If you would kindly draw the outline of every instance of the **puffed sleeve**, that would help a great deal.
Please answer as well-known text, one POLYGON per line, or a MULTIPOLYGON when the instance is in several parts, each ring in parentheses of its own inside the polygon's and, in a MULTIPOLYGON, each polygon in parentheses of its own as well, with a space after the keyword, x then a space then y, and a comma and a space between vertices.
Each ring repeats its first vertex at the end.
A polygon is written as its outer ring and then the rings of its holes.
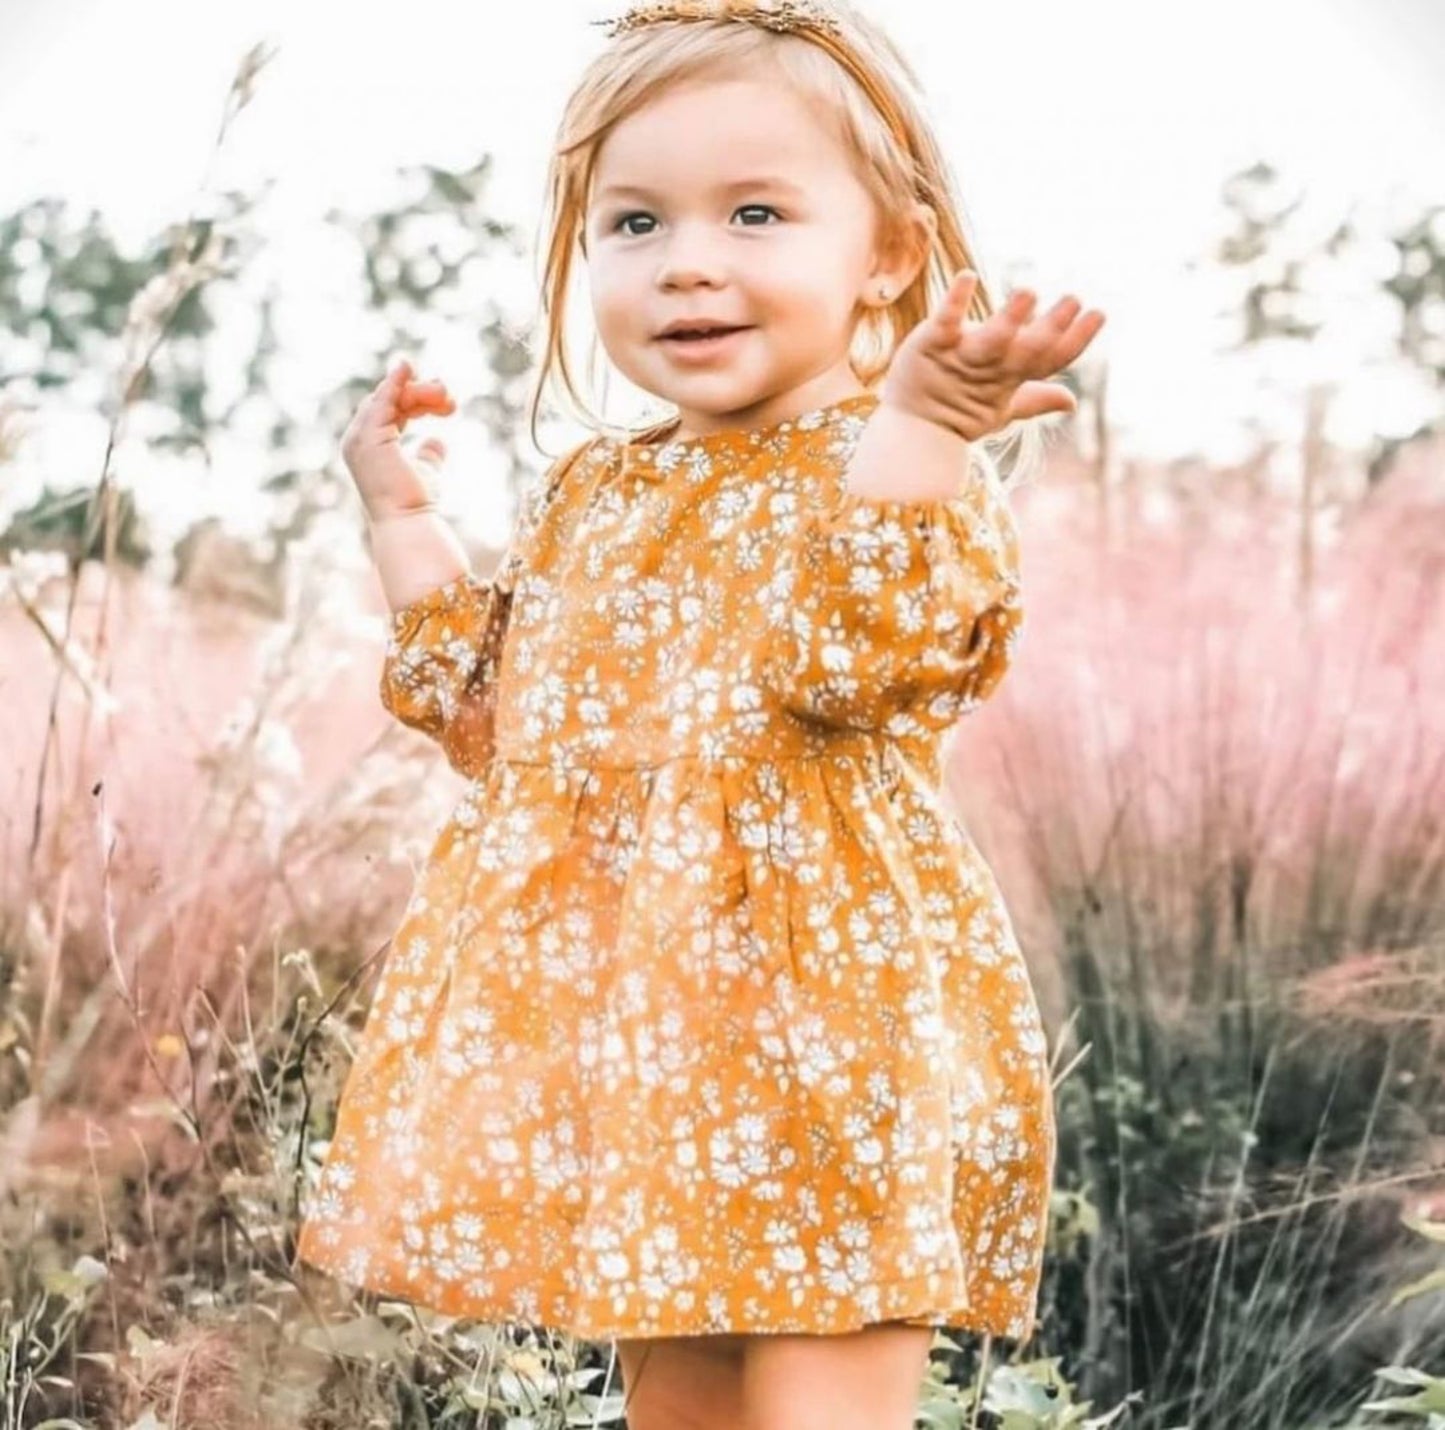
POLYGON ((1001 483, 992 471, 976 462, 962 491, 954 498, 918 501, 870 499, 845 492, 804 516, 780 558, 776 586, 780 616, 768 643, 764 679, 791 713, 832 726, 905 735, 947 728, 990 696, 1010 664, 1022 625, 1018 530, 1001 483))
POLYGON ((480 774, 494 753, 494 719, 498 676, 516 579, 526 570, 533 537, 561 487, 563 478, 587 443, 560 460, 524 494, 513 535, 492 579, 482 579, 468 571, 390 613, 380 680, 380 702, 397 720, 437 741, 454 769, 470 778, 480 774))
POLYGON ((470 777, 481 773, 492 753, 496 668, 505 632, 510 597, 493 582, 466 573, 392 612, 379 689, 382 704, 397 720, 439 742, 453 768, 470 777))

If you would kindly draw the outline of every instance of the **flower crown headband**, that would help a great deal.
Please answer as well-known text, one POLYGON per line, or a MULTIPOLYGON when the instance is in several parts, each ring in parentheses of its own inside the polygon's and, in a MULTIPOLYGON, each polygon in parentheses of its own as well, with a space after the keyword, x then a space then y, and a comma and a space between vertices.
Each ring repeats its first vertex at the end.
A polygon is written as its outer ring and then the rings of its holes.
POLYGON ((840 21, 814 0, 775 0, 770 5, 753 0, 666 0, 662 3, 635 4, 620 16, 589 22, 607 26, 610 39, 650 25, 666 22, 715 21, 739 21, 780 33, 797 34, 824 49, 855 79, 890 127, 906 153, 914 152, 892 99, 859 58, 846 39, 840 21))
POLYGON ((663 21, 713 20, 732 19, 753 23, 778 32, 795 32, 811 26, 835 34, 841 32, 839 22, 811 0, 779 0, 771 5, 744 0, 676 0, 676 3, 637 4, 619 17, 591 22, 609 26, 609 38, 646 25, 663 21))

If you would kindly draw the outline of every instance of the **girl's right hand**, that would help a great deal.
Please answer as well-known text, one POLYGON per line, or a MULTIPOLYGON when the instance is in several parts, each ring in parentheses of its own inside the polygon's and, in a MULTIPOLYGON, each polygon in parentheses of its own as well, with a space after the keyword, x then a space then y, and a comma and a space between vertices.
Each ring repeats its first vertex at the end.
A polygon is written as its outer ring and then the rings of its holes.
POLYGON ((403 451, 399 440, 408 420, 425 415, 448 416, 456 409, 442 382, 416 382, 411 364, 403 358, 361 402, 342 435, 342 456, 371 521, 400 515, 431 503, 435 499, 423 471, 435 471, 447 451, 438 439, 427 439, 410 455, 403 451))

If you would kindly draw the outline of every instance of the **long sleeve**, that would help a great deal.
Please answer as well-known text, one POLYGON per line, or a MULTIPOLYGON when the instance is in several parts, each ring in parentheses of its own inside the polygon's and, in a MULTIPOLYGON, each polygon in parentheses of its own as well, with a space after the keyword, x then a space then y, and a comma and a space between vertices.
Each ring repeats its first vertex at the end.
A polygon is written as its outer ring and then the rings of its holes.
POLYGON ((478 777, 493 756, 497 685, 515 583, 528 564, 533 537, 562 484, 566 472, 585 448, 586 442, 560 459, 525 493, 511 540, 492 578, 486 580, 467 572, 391 613, 380 679, 381 704, 400 722, 438 741, 452 767, 465 776, 478 777))
POLYGON ((511 596, 493 582, 466 573, 392 613, 380 684, 381 703, 396 719, 436 740, 457 772, 472 777, 478 775, 491 757, 497 670, 511 596))
POLYGON ((990 695, 1008 669, 1023 622, 1017 526, 998 478, 977 464, 959 496, 933 501, 873 500, 842 491, 821 510, 807 513, 780 560, 764 678, 792 714, 831 726, 880 730, 899 736, 947 728, 990 695))

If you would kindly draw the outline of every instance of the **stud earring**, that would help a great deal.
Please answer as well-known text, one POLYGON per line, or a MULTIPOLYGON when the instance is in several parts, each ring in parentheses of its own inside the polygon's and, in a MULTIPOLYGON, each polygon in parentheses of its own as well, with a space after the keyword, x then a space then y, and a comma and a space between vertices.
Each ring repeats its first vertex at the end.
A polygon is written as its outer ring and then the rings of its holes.
POLYGON ((885 286, 881 286, 879 290, 879 295, 880 301, 886 302, 889 301, 890 295, 890 290, 885 286))

